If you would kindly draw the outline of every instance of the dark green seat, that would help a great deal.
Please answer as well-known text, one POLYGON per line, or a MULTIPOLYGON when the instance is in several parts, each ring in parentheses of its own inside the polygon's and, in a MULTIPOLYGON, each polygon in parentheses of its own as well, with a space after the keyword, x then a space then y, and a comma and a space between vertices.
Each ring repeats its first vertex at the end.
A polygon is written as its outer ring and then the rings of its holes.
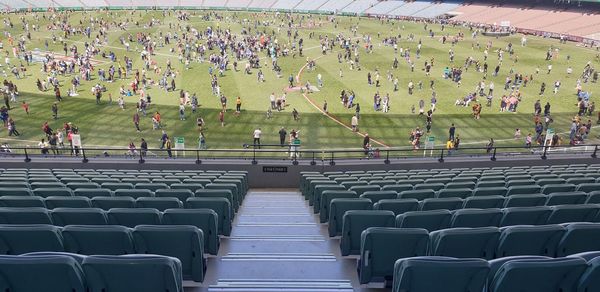
POLYGON ((394 212, 395 216, 409 211, 417 211, 420 205, 418 200, 413 198, 414 199, 385 199, 381 200, 374 204, 373 209, 378 210, 386 210, 394 212))
POLYGON ((506 197, 506 199, 503 208, 513 207, 527 207, 544 206, 546 202, 547 196, 540 194, 536 194, 532 195, 513 195, 506 197))
POLYGON ((319 212, 320 206, 320 201, 322 196, 322 192, 330 190, 344 191, 348 190, 343 186, 339 185, 334 185, 326 184, 324 185, 316 185, 314 188, 313 194, 309 199, 309 205, 312 205, 314 213, 315 213, 319 212))
POLYGON ((420 205, 420 211, 436 210, 443 209, 448 210, 452 210, 461 209, 463 205, 463 200, 460 198, 429 198, 422 201, 420 205))
POLYGON ((541 192, 541 187, 537 185, 520 185, 518 186, 512 186, 508 187, 508 192, 507 190, 506 196, 521 194, 537 194, 541 192))
POLYGON ((156 191, 155 191, 154 195, 157 197, 163 198, 167 197, 176 198, 180 200, 182 202, 184 202, 189 198, 194 196, 194 194, 191 190, 179 189, 160 189, 156 191))
POLYGON ((507 193, 508 189, 504 187, 478 187, 474 189, 473 194, 474 197, 483 196, 505 196, 507 193))
POLYGON ((452 216, 452 213, 448 210, 432 210, 428 211, 414 211, 406 212, 402 214, 396 216, 395 221, 395 227, 400 228, 422 228, 427 230, 430 232, 437 230, 449 228, 452 216))
POLYGON ((224 198, 228 200, 231 204, 233 211, 237 212, 237 211, 239 207, 239 202, 235 201, 232 194, 230 190, 226 190, 222 189, 221 190, 213 189, 200 189, 195 192, 195 197, 203 198, 218 197, 224 198))
POLYGON ((356 192, 359 196, 366 192, 373 191, 380 191, 381 188, 379 186, 375 185, 366 185, 364 186, 354 186, 349 188, 350 191, 352 191, 356 192))
POLYGON ((101 183, 101 187, 107 189, 114 191, 121 189, 134 189, 134 185, 130 183, 123 183, 117 182, 119 183, 113 182, 103 182, 105 183, 101 183))
POLYGON ((92 205, 95 208, 99 208, 104 210, 108 210, 114 208, 135 208, 135 200, 131 197, 95 197, 91 199, 92 205))
POLYGON ((443 189, 438 191, 437 194, 437 198, 459 198, 464 199, 471 196, 473 192, 471 189, 467 188, 455 188, 453 189, 443 189))
POLYGON ((113 193, 115 197, 130 197, 136 199, 142 197, 153 197, 155 193, 151 191, 146 189, 118 189, 113 191, 115 192, 113 193))
POLYGON ((332 237, 341 235, 342 229, 342 224, 343 216, 346 211, 355 210, 372 210, 373 203, 369 199, 353 198, 335 198, 337 199, 332 199, 329 208, 329 221, 328 226, 329 236, 332 237))
POLYGON ((543 186, 541 192, 542 193, 546 195, 553 193, 562 192, 574 192, 577 186, 573 184, 569 184, 565 183, 563 184, 548 184, 543 186))
POLYGON ((233 213, 232 209, 231 204, 228 199, 224 198, 214 197, 202 197, 204 198, 196 197, 186 199, 185 206, 188 209, 210 209, 217 213, 218 217, 218 232, 220 235, 229 236, 231 233, 232 226, 231 225, 233 219, 232 215, 233 213))
POLYGON ((173 184, 169 187, 172 189, 182 189, 186 190, 186 189, 191 191, 194 192, 205 187, 204 186, 203 184, 195 183, 181 183, 179 184, 173 184))
POLYGON ((241 205, 243 201, 243 196, 241 192, 237 187, 235 184, 227 183, 210 183, 212 184, 208 184, 204 187, 207 189, 223 189, 230 190, 232 194, 237 202, 238 205, 241 205))
POLYGON ((357 193, 353 191, 339 190, 325 190, 321 195, 320 201, 319 212, 320 222, 323 223, 328 222, 329 218, 328 219, 329 213, 330 204, 333 199, 344 198, 358 198, 357 193))
POLYGON ((403 199, 409 199, 413 198, 419 200, 423 200, 429 198, 434 198, 435 196, 435 191, 431 189, 419 189, 421 190, 404 191, 399 193, 399 194, 398 198, 403 199))
POLYGON ((141 197, 136 199, 136 208, 149 208, 156 209, 160 211, 163 211, 167 209, 183 208, 183 203, 178 198, 170 197, 141 197))
POLYGON ((77 197, 73 196, 69 197, 61 196, 50 196, 45 199, 45 204, 47 209, 64 208, 92 208, 91 200, 86 197, 77 197))
POLYGON ((424 183, 420 184, 416 184, 414 189, 417 190, 430 190, 437 191, 442 189, 445 188, 445 184, 441 183, 424 183))
POLYGON ((366 198, 369 199, 374 203, 376 203, 383 199, 396 199, 398 195, 398 193, 394 191, 368 191, 359 196, 362 198, 366 198))
POLYGON ((73 191, 74 196, 82 196, 90 198, 90 199, 96 197, 111 197, 112 195, 112 191, 108 189, 94 188, 78 188, 73 191))
POLYGON ((351 211, 346 211, 343 217, 342 236, 340 241, 341 255, 344 256, 360 254, 361 238, 361 233, 369 227, 394 227, 395 218, 393 212, 380 210, 349 210, 351 211))
POLYGON ((24 187, 0 187, 0 196, 33 196, 33 192, 27 187, 23 188, 24 187))
POLYGON ((220 243, 219 244, 218 229, 218 214, 214 211, 210 209, 169 209, 164 211, 162 221, 164 225, 192 225, 202 230, 204 235, 204 244, 205 252, 217 256, 220 243))
POLYGON ((105 213, 102 209, 98 208, 56 208, 51 211, 52 219, 53 223, 58 226, 75 225, 107 225, 108 223, 105 213))
POLYGON ((134 186, 135 189, 149 190, 153 192, 160 189, 169 189, 169 187, 167 184, 161 183, 136 183, 134 186))
POLYGON ((479 209, 498 208, 502 208, 505 201, 505 197, 501 196, 482 196, 478 197, 469 197, 465 199, 464 203, 463 208, 475 208, 479 209))
POLYGON ((0 207, 15 207, 22 208, 33 207, 46 208, 43 198, 36 196, 2 196, 0 199, 0 207))
POLYGON ((585 204, 588 196, 585 192, 559 192, 557 193, 552 193, 547 196, 546 206, 566 205, 585 204))
POLYGON ((39 188, 32 191, 35 196, 45 197, 44 198, 52 196, 64 196, 68 197, 69 196, 73 196, 73 194, 71 190, 67 188, 39 188))

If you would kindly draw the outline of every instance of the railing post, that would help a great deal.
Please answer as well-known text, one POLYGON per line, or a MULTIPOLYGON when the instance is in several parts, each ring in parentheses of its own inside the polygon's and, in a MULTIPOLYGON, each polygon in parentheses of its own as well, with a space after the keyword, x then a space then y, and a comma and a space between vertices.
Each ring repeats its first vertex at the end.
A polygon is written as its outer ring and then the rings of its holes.
POLYGON ((497 149, 498 148, 494 147, 493 152, 493 154, 491 158, 489 159, 492 161, 496 161, 496 153, 497 149))
POLYGON ((441 152, 441 154, 439 160, 438 158, 438 162, 443 163, 444 161, 444 150, 442 147, 441 152))
POLYGON ((384 161, 385 164, 390 164, 389 155, 389 150, 386 150, 386 159, 384 161))
POLYGON ((252 164, 255 165, 257 164, 256 157, 256 144, 254 144, 253 151, 253 155, 252 164))
POLYGON ((315 156, 315 151, 312 151, 312 161, 310 163, 311 167, 312 166, 316 165, 315 156))
POLYGON ((140 153, 140 157, 138 161, 140 164, 143 164, 145 161, 143 157, 143 155, 144 151, 140 150, 139 153, 140 153))
POLYGON ((549 146, 544 146, 544 148, 543 155, 542 153, 541 159, 546 160, 547 158, 547 150, 549 146))
POLYGON ((334 153, 332 150, 331 153, 330 165, 333 166, 335 165, 334 157, 334 153))
POLYGON ((200 150, 196 150, 196 162, 194 163, 199 164, 203 163, 201 162, 199 152, 200 154, 200 150))
POLYGON ((82 161, 84 163, 88 163, 89 161, 86 156, 84 148, 82 147, 81 149, 83 158, 82 161))
POLYGON ((27 150, 27 148, 24 148, 25 156, 25 160, 23 161, 27 162, 27 163, 31 161, 30 157, 29 156, 27 150))
POLYGON ((598 146, 596 145, 594 149, 594 151, 592 155, 590 156, 593 158, 597 158, 597 154, 598 146))

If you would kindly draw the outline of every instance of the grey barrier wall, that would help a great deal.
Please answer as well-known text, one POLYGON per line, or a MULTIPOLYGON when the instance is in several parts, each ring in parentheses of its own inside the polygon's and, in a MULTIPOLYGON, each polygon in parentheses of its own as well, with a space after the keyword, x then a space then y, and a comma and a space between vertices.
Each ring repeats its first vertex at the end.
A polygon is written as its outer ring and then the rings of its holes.
POLYGON ((565 156, 543 159, 538 156, 529 158, 505 158, 492 161, 488 157, 474 158, 446 158, 443 163, 435 159, 411 159, 396 161, 386 164, 381 160, 358 160, 336 161, 335 165, 330 165, 329 161, 318 161, 316 165, 311 165, 306 160, 297 165, 293 165, 291 161, 282 160, 260 161, 256 165, 247 160, 205 161, 201 164, 196 164, 194 160, 147 160, 142 165, 135 160, 120 160, 116 159, 98 160, 91 160, 87 163, 82 163, 81 160, 67 159, 58 161, 50 159, 37 159, 27 163, 20 159, 1 159, 0 168, 29 168, 34 169, 38 168, 55 169, 59 168, 84 169, 134 169, 187 170, 240 170, 248 172, 250 187, 255 188, 298 188, 301 172, 309 171, 326 172, 324 171, 375 170, 412 169, 441 169, 487 167, 506 167, 552 165, 587 164, 600 163, 599 159, 588 157, 565 156))

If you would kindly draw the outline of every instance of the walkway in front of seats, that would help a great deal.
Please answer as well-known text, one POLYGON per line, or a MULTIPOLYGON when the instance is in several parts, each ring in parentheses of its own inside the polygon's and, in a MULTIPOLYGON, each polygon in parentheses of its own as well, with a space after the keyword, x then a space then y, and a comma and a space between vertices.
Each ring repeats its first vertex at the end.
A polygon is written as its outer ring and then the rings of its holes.
MULTIPOLYGON (((356 272, 356 259, 341 258, 339 250, 339 240, 328 238, 326 227, 318 223, 318 219, 313 213, 312 209, 299 192, 293 190, 285 191, 276 191, 250 190, 247 195, 239 211, 235 216, 231 237, 221 239, 221 246, 218 257, 209 258, 207 275, 202 287, 188 291, 230 291, 258 292, 279 291, 312 291, 316 292, 337 291, 343 292, 358 291, 371 291, 371 289, 360 289, 356 272)), ((381 288, 373 291, 383 291, 381 288)))

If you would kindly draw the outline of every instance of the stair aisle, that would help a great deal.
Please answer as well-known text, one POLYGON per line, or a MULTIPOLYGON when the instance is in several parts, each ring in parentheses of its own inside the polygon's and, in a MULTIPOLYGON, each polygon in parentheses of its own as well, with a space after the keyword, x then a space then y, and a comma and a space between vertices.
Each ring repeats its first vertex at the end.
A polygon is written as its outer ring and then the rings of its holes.
POLYGON ((298 191, 293 190, 285 191, 264 191, 250 190, 247 195, 241 208, 234 219, 231 237, 221 239, 221 246, 218 257, 209 259, 206 279, 203 285, 210 291, 243 291, 247 292, 288 291, 358 291, 352 287, 359 287, 356 272, 356 259, 340 258, 339 240, 330 240, 327 235, 326 226, 318 223, 318 219, 298 191))

